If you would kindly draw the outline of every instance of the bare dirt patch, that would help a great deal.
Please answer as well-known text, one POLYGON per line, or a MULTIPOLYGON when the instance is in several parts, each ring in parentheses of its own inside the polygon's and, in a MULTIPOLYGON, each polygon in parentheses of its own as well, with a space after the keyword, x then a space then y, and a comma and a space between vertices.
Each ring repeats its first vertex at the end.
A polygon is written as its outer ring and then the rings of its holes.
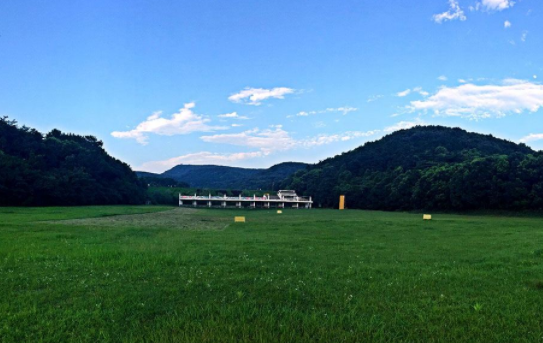
POLYGON ((78 226, 107 227, 112 227, 153 228, 164 228, 186 230, 220 230, 225 229, 228 225, 226 218, 205 216, 206 215, 197 214, 198 210, 181 208, 160 212, 140 214, 122 215, 118 215, 96 218, 73 219, 69 220, 53 221, 49 221, 49 223, 78 226))

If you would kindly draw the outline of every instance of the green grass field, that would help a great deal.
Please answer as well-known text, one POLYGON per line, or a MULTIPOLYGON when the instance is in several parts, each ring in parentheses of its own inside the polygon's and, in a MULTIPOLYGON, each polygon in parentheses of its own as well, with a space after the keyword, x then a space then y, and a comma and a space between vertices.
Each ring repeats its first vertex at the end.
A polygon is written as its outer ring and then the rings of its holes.
POLYGON ((118 341, 201 342, 543 342, 543 217, 435 215, 432 221, 422 222, 420 214, 322 210, 285 210, 281 216, 270 210, 199 210, 164 207, 111 207, 71 208, 0 208, 0 337, 2 342, 118 341), (247 223, 233 223, 234 215, 246 215, 247 223))

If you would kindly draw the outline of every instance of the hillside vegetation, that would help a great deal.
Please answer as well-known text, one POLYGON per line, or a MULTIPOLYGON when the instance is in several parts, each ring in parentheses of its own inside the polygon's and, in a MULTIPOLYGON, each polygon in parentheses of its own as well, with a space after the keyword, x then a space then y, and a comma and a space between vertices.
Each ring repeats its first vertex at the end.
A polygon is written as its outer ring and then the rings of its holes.
POLYGON ((346 195, 348 208, 395 210, 429 209, 450 210, 499 209, 515 210, 543 208, 543 153, 534 151, 523 144, 517 144, 487 135, 470 133, 458 128, 427 126, 398 131, 376 141, 311 166, 307 170, 299 171, 282 184, 283 188, 295 189, 301 194, 312 195, 318 204, 327 207, 337 206, 339 194, 346 195))
POLYGON ((195 188, 228 189, 244 190, 249 189, 256 189, 277 190, 280 183, 297 171, 305 169, 308 165, 303 163, 291 162, 286 162, 271 167, 267 169, 255 169, 210 165, 179 165, 161 174, 153 174, 145 172, 137 172, 140 177, 164 177, 173 179, 179 182, 184 182, 195 188))
POLYGON ((142 204, 145 200, 145 187, 128 165, 108 155, 102 146, 102 142, 91 136, 83 136, 62 133, 58 130, 53 130, 45 135, 36 130, 25 126, 19 127, 16 122, 0 117, 0 206, 18 206, 118 204, 142 204))

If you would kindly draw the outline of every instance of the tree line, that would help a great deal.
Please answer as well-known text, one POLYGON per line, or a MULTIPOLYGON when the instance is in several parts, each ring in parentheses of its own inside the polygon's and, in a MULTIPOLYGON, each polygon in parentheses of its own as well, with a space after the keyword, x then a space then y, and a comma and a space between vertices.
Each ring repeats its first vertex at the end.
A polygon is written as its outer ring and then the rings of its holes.
POLYGON ((146 197, 146 185, 140 181, 128 165, 108 155, 103 148, 103 143, 93 136, 83 136, 64 133, 56 129, 46 134, 25 126, 18 126, 16 121, 3 116, 0 120, 0 206, 37 206, 70 205, 121 204, 144 204, 146 197))
POLYGON ((317 204, 324 207, 337 207, 339 195, 346 195, 348 208, 387 210, 414 210, 423 209, 446 210, 543 210, 543 153, 534 151, 523 144, 517 144, 486 135, 470 133, 460 129, 435 126, 428 126, 399 131, 375 142, 371 142, 354 150, 326 160, 294 174, 283 183, 282 187, 296 190, 301 194, 313 196, 317 204))

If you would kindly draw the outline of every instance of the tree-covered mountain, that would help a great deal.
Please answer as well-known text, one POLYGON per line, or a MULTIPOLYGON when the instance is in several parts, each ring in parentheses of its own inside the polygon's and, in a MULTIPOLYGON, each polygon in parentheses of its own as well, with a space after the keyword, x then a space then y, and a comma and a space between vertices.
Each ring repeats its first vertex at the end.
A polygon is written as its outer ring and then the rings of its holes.
POLYGON ((144 204, 146 188, 128 165, 108 155, 102 147, 102 143, 93 136, 82 136, 64 133, 55 129, 45 135, 25 126, 19 127, 16 122, 5 117, 0 119, 0 205, 17 206, 35 205, 39 206, 60 205, 126 204, 144 204))
POLYGON ((491 136, 467 132, 463 129, 434 126, 425 126, 395 132, 381 139, 311 166, 294 174, 282 184, 282 188, 295 189, 302 194, 313 196, 318 205, 337 208, 339 195, 346 195, 349 208, 396 210, 425 209, 458 210, 489 209, 543 209, 543 153, 534 151, 523 144, 517 144, 491 136))
POLYGON ((308 165, 303 163, 291 162, 285 162, 271 167, 267 169, 254 169, 231 167, 212 165, 179 165, 161 174, 155 174, 144 172, 137 172, 139 177, 155 177, 159 176, 173 179, 179 182, 187 182, 191 187, 200 188, 223 189, 259 189, 274 190, 278 189, 280 183, 295 172, 305 169, 308 165))

